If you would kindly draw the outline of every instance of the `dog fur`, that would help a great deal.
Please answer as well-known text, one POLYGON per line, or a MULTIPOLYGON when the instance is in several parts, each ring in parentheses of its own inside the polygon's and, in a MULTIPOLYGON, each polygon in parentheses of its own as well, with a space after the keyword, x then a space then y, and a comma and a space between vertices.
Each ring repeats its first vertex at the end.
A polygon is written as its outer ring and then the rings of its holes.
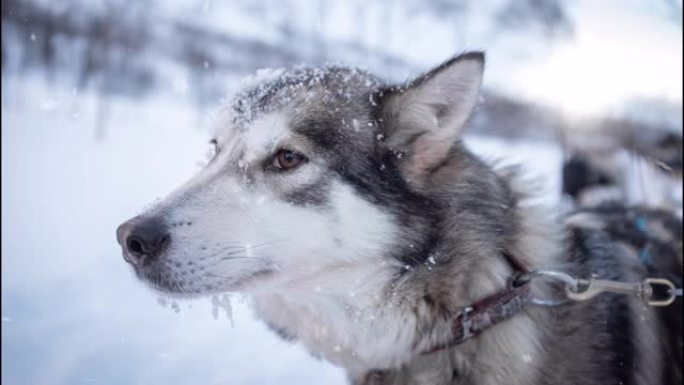
MULTIPOLYGON (((280 335, 303 343, 312 353, 346 369, 352 384, 681 384, 681 318, 622 295, 604 294, 591 301, 552 308, 528 306, 525 311, 460 345, 427 354, 420 353, 447 338, 454 317, 464 306, 505 288, 513 272, 501 254, 511 253, 533 269, 554 268, 585 276, 592 274, 623 280, 639 280, 648 274, 632 244, 616 241, 607 230, 605 216, 591 212, 569 217, 566 224, 551 212, 530 204, 527 183, 516 168, 494 168, 470 152, 459 139, 477 105, 485 55, 475 52, 459 55, 404 85, 388 85, 369 73, 346 67, 302 68, 264 73, 248 82, 225 111, 214 141, 215 149, 207 166, 192 179, 148 211, 121 226, 117 235, 126 255, 132 253, 126 240, 143 227, 164 235, 165 247, 134 267, 137 275, 157 290, 188 296, 239 290, 249 295, 258 316, 280 335), (297 168, 285 170, 277 165, 277 154, 284 149, 306 157, 297 168), (678 324, 680 342, 669 339, 678 324)), ((666 230, 680 245, 667 267, 681 276, 681 239, 666 230)), ((535 287, 536 296, 549 297, 560 295, 552 287, 535 287)))

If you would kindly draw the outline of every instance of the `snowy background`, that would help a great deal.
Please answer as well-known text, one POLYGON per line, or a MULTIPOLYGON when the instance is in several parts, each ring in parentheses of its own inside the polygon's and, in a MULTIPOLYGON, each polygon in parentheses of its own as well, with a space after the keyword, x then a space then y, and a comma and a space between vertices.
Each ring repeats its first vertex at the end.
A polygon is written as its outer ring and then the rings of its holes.
POLYGON ((557 128, 584 118, 629 117, 649 125, 660 124, 681 132, 682 94, 682 1, 672 0, 510 0, 381 0, 377 1, 287 0, 234 1, 2 0, 2 384, 345 384, 343 371, 308 355, 299 345, 281 341, 253 318, 245 299, 232 295, 230 307, 217 307, 216 298, 178 303, 160 298, 137 281, 121 257, 114 233, 117 226, 194 173, 207 148, 213 114, 240 78, 262 68, 335 61, 370 69, 390 80, 403 81, 466 49, 487 50, 484 102, 467 140, 482 156, 519 162, 544 182, 542 200, 551 205, 559 200, 559 174, 563 153, 557 139, 557 128))

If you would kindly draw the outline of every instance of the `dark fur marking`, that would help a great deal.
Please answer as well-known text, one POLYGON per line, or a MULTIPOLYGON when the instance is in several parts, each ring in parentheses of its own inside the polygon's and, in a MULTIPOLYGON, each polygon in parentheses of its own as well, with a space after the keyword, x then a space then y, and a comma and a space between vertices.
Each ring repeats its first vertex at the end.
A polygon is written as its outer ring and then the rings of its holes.
POLYGON ((302 186, 286 194, 283 198, 286 202, 299 206, 326 206, 329 202, 328 197, 329 199, 330 182, 328 179, 322 178, 312 183, 302 186))
MULTIPOLYGON (((415 266, 424 262, 438 245, 441 231, 441 212, 440 207, 435 200, 417 193, 407 184, 396 165, 397 160, 394 153, 381 145, 369 149, 362 156, 353 142, 349 142, 332 123, 323 119, 317 122, 306 121, 296 125, 296 131, 311 141, 326 158, 331 168, 346 182, 350 185, 367 201, 385 207, 398 217, 399 223, 409 227, 421 222, 432 229, 423 239, 413 240, 414 248, 407 247, 399 254, 393 257, 410 266, 415 266), (346 148, 342 146, 350 146, 355 148, 346 148)), ((311 191, 310 198, 325 196, 323 193, 311 191)), ((311 202, 320 205, 326 202, 311 202)))
MULTIPOLYGON (((635 384, 633 368, 635 361, 635 346, 631 313, 627 297, 611 294, 605 294, 594 301, 601 301, 603 310, 597 315, 606 322, 597 324, 596 339, 592 341, 590 347, 596 351, 595 357, 601 357, 604 351, 612 352, 609 361, 603 363, 611 372, 610 381, 627 385, 635 384)), ((588 276, 593 273, 605 279, 623 280, 620 274, 620 262, 616 254, 617 250, 605 232, 589 229, 574 229, 573 234, 576 260, 583 271, 579 275, 588 276)))
POLYGON ((437 246, 441 237, 441 220, 442 212, 438 203, 430 198, 419 195, 408 186, 393 162, 394 155, 390 152, 385 152, 381 158, 368 157, 367 161, 371 165, 366 167, 365 171, 352 173, 348 168, 338 168, 337 172, 349 183, 354 186, 355 190, 372 203, 386 207, 396 215, 400 223, 408 227, 416 223, 429 223, 425 225, 431 226, 431 230, 423 239, 414 241, 414 248, 405 247, 401 253, 392 256, 408 266, 415 266, 424 263, 437 246), (380 166, 384 165, 384 169, 380 166))
POLYGON ((315 145, 324 150, 333 150, 337 148, 344 138, 344 136, 340 130, 335 130, 335 125, 332 123, 325 120, 314 121, 309 120, 301 123, 294 127, 294 131, 303 135, 315 144, 315 145))

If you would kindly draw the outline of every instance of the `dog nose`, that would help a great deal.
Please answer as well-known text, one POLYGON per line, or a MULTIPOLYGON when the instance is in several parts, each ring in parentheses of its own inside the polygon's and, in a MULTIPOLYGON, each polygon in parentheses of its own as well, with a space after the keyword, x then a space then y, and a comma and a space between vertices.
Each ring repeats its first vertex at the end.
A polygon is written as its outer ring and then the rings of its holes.
POLYGON ((168 232, 168 228, 162 220, 158 218, 145 218, 147 219, 134 218, 121 225, 117 230, 117 239, 123 250, 123 258, 129 263, 137 267, 142 266, 158 256, 170 241, 170 236, 168 232))

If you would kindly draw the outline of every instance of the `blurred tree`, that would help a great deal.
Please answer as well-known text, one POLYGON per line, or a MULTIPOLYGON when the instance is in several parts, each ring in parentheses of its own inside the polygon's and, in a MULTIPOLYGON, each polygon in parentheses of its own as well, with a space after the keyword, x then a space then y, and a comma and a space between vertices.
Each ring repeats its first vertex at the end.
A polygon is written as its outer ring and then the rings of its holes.
POLYGON ((498 25, 511 30, 521 30, 533 28, 539 28, 542 35, 554 37, 560 35, 567 35, 572 33, 572 26, 565 10, 564 5, 562 0, 508 0, 496 13, 496 20, 498 25))
MULTIPOLYGON (((201 0, 188 12, 168 15, 163 12, 168 6, 159 0, 104 0, 95 3, 84 0, 66 0, 55 2, 40 0, 2 0, 2 75, 22 76, 35 72, 44 72, 48 81, 71 79, 79 90, 92 90, 100 97, 96 125, 96 138, 104 138, 110 97, 137 97, 172 82, 179 72, 187 75, 188 90, 198 109, 214 104, 224 95, 230 84, 227 80, 243 76, 256 68, 289 66, 305 62, 313 64, 342 59, 353 64, 362 64, 397 78, 423 70, 401 57, 391 54, 396 28, 405 28, 402 17, 418 15, 452 29, 452 51, 468 46, 467 38, 475 27, 487 29, 483 34, 491 39, 524 32, 537 39, 549 41, 572 34, 572 23, 566 10, 567 0, 502 0, 484 3, 473 0, 380 0, 370 3, 360 0, 352 0, 354 36, 342 40, 330 32, 336 17, 329 0, 242 0, 226 3, 201 0), (232 12, 265 30, 266 34, 240 34, 208 21, 219 4, 224 7, 222 12, 232 12)), ((556 112, 487 92, 482 109, 474 128, 497 135, 550 138, 563 123, 556 112)), ((681 0, 647 0, 659 3, 681 26, 681 0)))

